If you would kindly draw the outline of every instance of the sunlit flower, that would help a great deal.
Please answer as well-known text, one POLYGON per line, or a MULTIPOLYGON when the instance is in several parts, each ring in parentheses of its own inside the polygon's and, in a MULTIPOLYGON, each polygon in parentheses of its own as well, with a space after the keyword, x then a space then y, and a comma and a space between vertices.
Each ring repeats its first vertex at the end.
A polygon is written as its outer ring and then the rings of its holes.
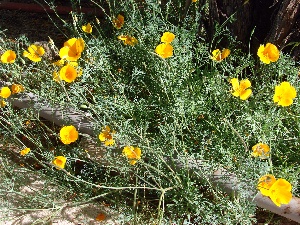
POLYGON ((68 126, 63 126, 65 127, 61 128, 60 133, 60 140, 65 144, 69 144, 76 141, 77 140, 79 135, 78 134, 78 130, 77 132, 76 128, 72 125, 68 126))
POLYGON ((11 94, 11 89, 10 91, 9 87, 2 87, 0 91, 0 97, 4 98, 8 98, 11 94))
POLYGON ((72 65, 68 64, 67 65, 61 68, 59 73, 60 77, 60 79, 65 81, 69 83, 73 82, 77 77, 78 76, 77 71, 72 65))
POLYGON ((289 106, 293 103, 293 99, 295 98, 297 94, 296 90, 292 85, 291 87, 290 83, 285 81, 275 87, 275 93, 273 97, 273 99, 274 103, 278 103, 278 105, 283 106, 289 106))
POLYGON ((156 47, 155 52, 160 56, 163 58, 167 58, 172 56, 173 54, 173 47, 168 43, 163 43, 161 44, 160 44, 156 47))
POLYGON ((28 51, 24 51, 23 54, 23 56, 28 58, 29 59, 34 62, 38 62, 41 61, 42 58, 40 58, 44 55, 45 51, 43 47, 41 46, 34 45, 30 45, 28 48, 28 51))
POLYGON ((77 38, 72 38, 70 39, 64 43, 64 47, 61 48, 59 52, 59 56, 63 59, 70 61, 76 61, 80 58, 85 46, 84 40, 82 38, 76 39, 77 38))
POLYGON ((127 35, 122 35, 118 36, 118 39, 123 41, 124 44, 127 45, 133 46, 137 44, 138 42, 138 41, 135 37, 127 35))
POLYGON ((30 152, 30 148, 26 148, 20 151, 20 155, 24 156, 28 154, 30 152))
POLYGON ((170 43, 175 39, 175 35, 173 33, 169 32, 164 32, 163 36, 161 38, 161 42, 166 43, 170 43))
POLYGON ((223 49, 222 53, 219 49, 215 49, 212 53, 211 59, 212 59, 216 61, 221 61, 229 56, 230 52, 230 50, 228 49, 223 49))
POLYGON ((288 204, 292 198, 292 192, 291 194, 292 187, 290 183, 284 179, 281 178, 277 180, 276 179, 273 175, 268 174, 260 178, 259 181, 257 188, 259 189, 262 195, 269 197, 273 202, 273 203, 279 207, 283 204, 288 204))
POLYGON ((82 30, 87 33, 92 33, 92 27, 90 23, 87 24, 82 26, 82 30))
POLYGON ((274 45, 270 43, 267 43, 266 46, 262 45, 260 45, 259 50, 258 48, 257 54, 262 62, 266 64, 268 64, 272 62, 276 62, 279 59, 280 53, 277 47, 274 45))
MULTIPOLYGON (((67 66, 73 66, 77 73, 77 77, 79 77, 81 76, 83 72, 81 68, 79 66, 78 68, 78 63, 75 61, 67 61, 63 59, 61 59, 53 63, 53 65, 61 67, 65 66, 67 66)), ((60 74, 55 70, 53 73, 53 80, 57 82, 59 82, 61 81, 60 74)), ((74 72, 71 67, 71 71, 70 77, 71 78, 76 74, 72 73, 74 72)), ((68 72, 67 70, 66 67, 64 68, 66 69, 62 70, 63 74, 65 72, 68 72)), ((70 80, 72 79, 67 79, 70 80)))
POLYGON ((247 89, 251 87, 251 83, 248 79, 242 80, 239 82, 237 78, 232 78, 230 81, 231 85, 232 83, 233 92, 232 90, 232 95, 236 97, 240 97, 241 100, 247 100, 250 96, 252 94, 252 90, 251 89, 247 89))
POLYGON ((8 50, 4 52, 1 56, 1 62, 4 63, 13 63, 15 62, 16 56, 15 52, 11 50, 8 50))
POLYGON ((288 204, 292 198, 292 192, 291 194, 292 187, 290 183, 284 179, 279 178, 270 188, 269 191, 269 196, 273 203, 279 207, 282 205, 280 204, 288 204))
POLYGON ((63 169, 64 169, 66 162, 67 158, 66 160, 66 157, 62 156, 57 156, 52 162, 56 167, 58 170, 63 169))
POLYGON ((105 146, 113 146, 115 144, 115 140, 113 138, 114 133, 115 135, 115 131, 111 131, 110 127, 109 126, 105 126, 105 127, 99 135, 98 137, 101 142, 104 142, 105 146))
POLYGON ((257 157, 265 158, 269 156, 270 155, 269 150, 270 152, 270 149, 268 145, 263 143, 259 143, 255 145, 252 148, 252 156, 257 157))
POLYGON ((139 160, 141 157, 141 149, 137 147, 129 146, 125 146, 123 149, 122 153, 129 159, 129 163, 132 165, 136 164, 137 160, 139 160))
POLYGON ((197 2, 199 0, 192 0, 192 2, 197 2))
POLYGON ((1 100, 0 103, 0 107, 2 108, 6 106, 6 102, 3 100, 1 100))
POLYGON ((14 84, 11 86, 11 90, 12 94, 14 94, 19 93, 24 91, 24 87, 22 85, 18 84, 14 84))
POLYGON ((117 17, 118 18, 113 19, 113 24, 116 29, 121 29, 124 24, 124 15, 123 17, 120 13, 117 17))
POLYGON ((262 176, 259 180, 257 187, 260 191, 263 194, 261 195, 269 196, 269 190, 274 183, 276 182, 276 178, 272 175, 271 174, 267 174, 267 175, 262 176))

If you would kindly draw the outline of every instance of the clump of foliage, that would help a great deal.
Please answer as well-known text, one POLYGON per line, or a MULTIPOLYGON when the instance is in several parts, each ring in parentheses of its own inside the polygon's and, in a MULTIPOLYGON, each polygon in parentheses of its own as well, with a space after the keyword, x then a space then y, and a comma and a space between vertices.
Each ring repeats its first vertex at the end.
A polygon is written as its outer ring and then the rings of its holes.
MULTIPOLYGON (((54 200, 58 195, 67 200, 71 195, 74 203, 86 202, 97 199, 109 203, 111 207, 121 213, 120 221, 138 224, 185 224, 250 224, 254 221, 255 205, 251 200, 261 187, 278 191, 280 198, 274 201, 275 205, 286 204, 291 194, 297 196, 299 192, 298 185, 300 168, 296 166, 299 158, 299 99, 297 95, 299 88, 298 69, 292 59, 269 44, 260 48, 259 57, 243 53, 237 48, 234 39, 226 49, 211 48, 199 30, 199 5, 194 1, 184 13, 180 1, 170 1, 165 5, 149 0, 139 2, 110 0, 106 2, 108 9, 104 9, 102 3, 94 3, 106 12, 103 20, 87 18, 82 14, 73 14, 74 21, 69 27, 69 37, 63 46, 57 46, 52 42, 49 47, 56 50, 56 60, 47 59, 41 46, 28 43, 26 37, 20 42, 9 42, 5 40, 5 34, 1 33, 1 78, 3 82, 1 91, 2 105, 0 118, 2 139, 15 142, 19 147, 16 153, 1 150, 1 164, 5 169, 1 174, 3 181, 0 192, 9 193, 7 197, 13 197, 19 190, 19 185, 6 186, 12 176, 16 184, 24 175, 8 172, 20 169, 20 162, 24 168, 39 174, 57 188, 57 192, 36 193, 36 198, 29 196, 24 198, 34 198, 30 207, 38 209, 49 208, 54 204, 61 211, 63 202, 54 200), (75 112, 88 119, 91 126, 89 135, 66 113, 63 126, 42 120, 36 112, 39 108, 35 104, 28 108, 18 109, 13 106, 14 100, 32 93, 49 108, 75 112), (212 174, 221 168, 236 175, 235 195, 229 195, 213 182, 212 174), (92 139, 99 149, 95 152, 82 145, 82 139, 92 139), (279 182, 291 184, 292 190, 282 193, 279 182), (269 173, 275 176, 271 183, 261 178, 269 173), (13 165, 6 160, 12 156, 17 163, 13 165), (20 85, 17 89, 11 85, 20 85)), ((265 195, 273 199, 272 193, 265 191, 265 195)), ((221 39, 224 32, 214 38, 221 39)), ((24 208, 28 206, 28 201, 24 201, 24 208)))

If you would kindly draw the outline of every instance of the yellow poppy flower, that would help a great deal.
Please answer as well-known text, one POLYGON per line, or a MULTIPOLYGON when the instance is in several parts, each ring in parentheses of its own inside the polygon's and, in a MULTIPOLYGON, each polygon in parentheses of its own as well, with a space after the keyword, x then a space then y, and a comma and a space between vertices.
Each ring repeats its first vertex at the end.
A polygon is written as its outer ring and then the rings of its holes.
POLYGON ((105 127, 99 135, 98 137, 101 142, 104 142, 105 146, 111 146, 115 144, 115 140, 113 138, 114 133, 115 135, 115 131, 110 132, 112 131, 111 130, 109 126, 105 126, 105 127))
POLYGON ((87 33, 92 33, 92 27, 90 23, 87 24, 82 26, 82 30, 87 33))
POLYGON ((15 52, 11 50, 8 50, 4 52, 1 56, 1 62, 4 63, 13 63, 15 62, 16 56, 15 52))
POLYGON ((60 140, 65 144, 69 144, 76 141, 77 140, 79 135, 78 134, 78 130, 77 132, 76 128, 72 125, 68 126, 65 126, 61 128, 60 133, 60 140))
POLYGON ((236 97, 240 97, 241 100, 247 100, 250 96, 252 94, 252 90, 247 88, 251 87, 251 83, 248 79, 242 80, 239 82, 237 78, 233 78, 230 80, 230 84, 231 82, 233 88, 232 95, 236 97))
POLYGON ((136 164, 137 160, 139 160, 141 157, 141 149, 137 147, 129 146, 125 146, 123 149, 122 153, 129 159, 129 163, 132 165, 136 164))
POLYGON ((43 47, 41 46, 34 45, 30 45, 28 48, 28 51, 24 51, 23 54, 23 56, 28 58, 29 59, 34 62, 38 62, 41 61, 42 58, 40 58, 44 55, 45 51, 43 47))
POLYGON ((19 93, 24 91, 24 87, 22 85, 18 84, 13 84, 11 87, 12 94, 14 94, 19 93))
POLYGON ((257 187, 261 193, 261 194, 265 196, 269 196, 269 190, 274 183, 276 182, 276 178, 272 175, 271 174, 267 174, 267 175, 262 176, 259 180, 257 187))
POLYGON ((211 59, 212 59, 216 61, 221 61, 229 56, 230 52, 230 50, 228 49, 223 49, 222 53, 219 49, 215 49, 212 53, 211 59))
POLYGON ((281 84, 276 86, 275 89, 275 93, 273 97, 273 99, 274 103, 278 103, 278 105, 283 106, 289 106, 293 103, 293 99, 295 98, 297 94, 296 89, 292 86, 291 86, 289 82, 282 82, 281 84))
POLYGON ((60 77, 59 77, 60 79, 65 81, 69 83, 73 82, 77 77, 78 76, 77 71, 72 65, 68 64, 67 65, 61 68, 59 73, 60 77))
POLYGON ((113 24, 116 29, 121 29, 124 24, 124 15, 123 17, 120 13, 117 17, 118 18, 113 19, 113 24))
POLYGON ((277 47, 274 45, 270 43, 267 43, 266 46, 262 45, 260 45, 259 50, 258 48, 257 54, 262 62, 266 64, 268 64, 272 62, 276 62, 279 59, 280 53, 277 47))
POLYGON ((11 94, 11 89, 10 91, 9 87, 2 87, 0 91, 0 97, 4 98, 8 98, 11 94))
POLYGON ((1 100, 0 103, 0 107, 2 108, 6 106, 6 102, 3 100, 1 100))
POLYGON ((28 154, 30 152, 30 148, 26 148, 20 151, 20 155, 24 156, 28 154))
POLYGON ((173 54, 173 47, 168 43, 163 43, 161 44, 160 44, 156 47, 155 52, 160 56, 163 58, 167 58, 172 56, 173 54))
POLYGON ((118 36, 118 39, 123 41, 124 44, 127 45, 133 46, 137 44, 138 42, 138 40, 134 37, 127 35, 122 35, 118 36))
POLYGON ((161 38, 161 42, 166 43, 170 43, 175 39, 175 35, 173 33, 169 32, 164 32, 163 36, 161 38))
POLYGON ((280 207, 282 203, 283 204, 288 204, 292 198, 292 192, 291 194, 292 187, 290 183, 284 179, 279 178, 270 188, 269 191, 269 196, 270 198, 276 206, 280 207))
POLYGON ((85 46, 84 40, 82 38, 76 39, 77 38, 72 38, 70 39, 64 43, 64 47, 61 48, 59 52, 59 56, 63 59, 70 61, 76 61, 80 58, 85 46))
POLYGON ((66 160, 67 160, 66 157, 62 156, 57 156, 52 162, 56 167, 58 170, 63 169, 65 168, 66 160))
POLYGON ((255 145, 252 148, 252 156, 257 157, 259 157, 264 158, 269 157, 270 153, 269 154, 270 149, 268 145, 267 144, 259 143, 255 145))

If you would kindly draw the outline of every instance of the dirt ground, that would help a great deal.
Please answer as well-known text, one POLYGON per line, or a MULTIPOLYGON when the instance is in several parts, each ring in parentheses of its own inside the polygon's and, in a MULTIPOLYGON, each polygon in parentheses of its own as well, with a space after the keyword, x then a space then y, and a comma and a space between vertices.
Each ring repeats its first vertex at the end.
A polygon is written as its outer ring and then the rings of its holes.
MULTIPOLYGON (((21 36, 25 36, 32 42, 49 41, 49 37, 54 40, 57 47, 63 46, 64 41, 68 38, 63 35, 67 33, 67 29, 63 27, 63 24, 61 20, 53 14, 51 14, 51 20, 46 13, 25 12, 17 10, 12 10, 0 9, 0 30, 3 31, 7 39, 14 40, 21 36)), ((94 204, 88 204, 80 207, 80 206, 64 210, 59 216, 55 215, 56 220, 49 220, 46 224, 76 225, 83 224, 116 224, 112 221, 97 222, 95 219, 97 215, 105 210, 104 208, 97 203, 94 204)), ((16 224, 25 225, 32 224, 34 220, 45 218, 51 218, 52 212, 43 211, 41 212, 34 212, 19 214, 21 213, 15 214, 9 220, 4 223, 0 222, 1 224, 10 225, 16 224)), ((258 221, 257 225, 269 224, 270 225, 274 224, 281 225, 296 225, 297 223, 262 209, 258 209, 256 217, 258 221)), ((30 184, 33 189, 40 187, 43 187, 43 182, 44 181, 32 178, 35 180, 30 184)), ((34 0, 11 0, 13 2, 34 3, 34 0)), ((69 21, 72 19, 70 15, 66 14, 67 15, 60 15, 62 19, 69 21)), ((58 4, 65 4, 66 1, 57 1, 58 4)), ((87 5, 89 1, 81 1, 86 3, 87 5)), ((9 3, 9 0, 4 1, 9 3)))

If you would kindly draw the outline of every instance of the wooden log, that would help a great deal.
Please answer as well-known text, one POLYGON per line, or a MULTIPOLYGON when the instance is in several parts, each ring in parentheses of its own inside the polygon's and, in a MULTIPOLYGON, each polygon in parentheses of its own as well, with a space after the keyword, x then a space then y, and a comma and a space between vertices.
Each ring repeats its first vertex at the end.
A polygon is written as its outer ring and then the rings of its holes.
POLYGON ((288 38, 295 23, 300 14, 300 0, 284 0, 281 5, 279 10, 273 22, 270 30, 265 42, 269 42, 274 44, 278 46, 279 47, 283 47, 286 43, 287 45, 288 38))

